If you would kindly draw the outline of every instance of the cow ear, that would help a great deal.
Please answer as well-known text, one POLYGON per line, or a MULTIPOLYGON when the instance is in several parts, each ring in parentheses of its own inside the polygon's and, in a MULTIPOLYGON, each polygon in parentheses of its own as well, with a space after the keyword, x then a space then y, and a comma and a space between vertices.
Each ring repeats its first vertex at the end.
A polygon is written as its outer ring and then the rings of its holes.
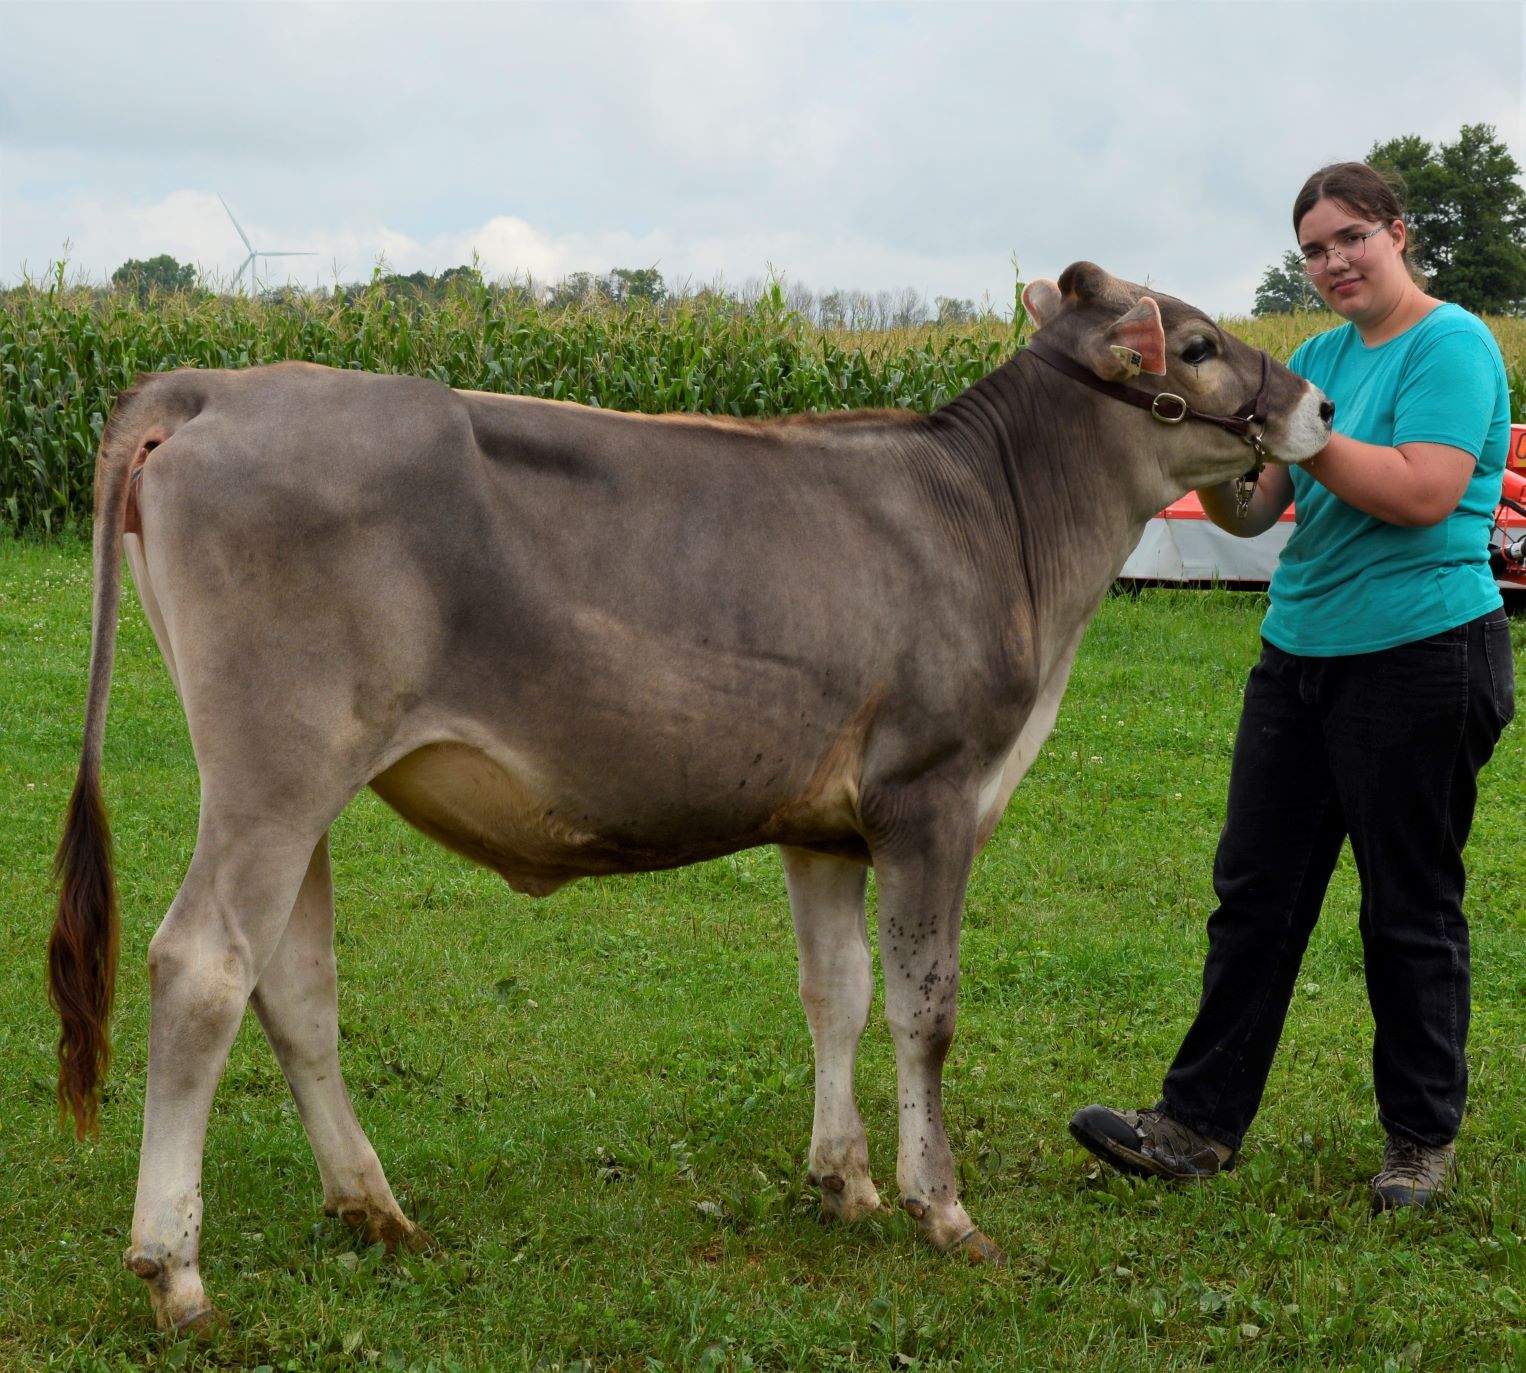
POLYGON ((1143 296, 1138 303, 1107 330, 1105 341, 1109 350, 1130 377, 1141 371, 1155 375, 1166 375, 1164 331, 1158 304, 1150 296, 1143 296))
POLYGON ((1060 309, 1062 301, 1057 283, 1049 279, 1042 278, 1030 282, 1024 287, 1021 296, 1022 303, 1029 316, 1037 326, 1041 327, 1053 319, 1060 309))
POLYGON ((1142 372, 1165 375, 1163 326, 1158 306, 1152 298, 1144 296, 1133 308, 1105 328, 1099 328, 1084 338, 1078 356, 1102 380, 1112 382, 1130 380, 1142 372))

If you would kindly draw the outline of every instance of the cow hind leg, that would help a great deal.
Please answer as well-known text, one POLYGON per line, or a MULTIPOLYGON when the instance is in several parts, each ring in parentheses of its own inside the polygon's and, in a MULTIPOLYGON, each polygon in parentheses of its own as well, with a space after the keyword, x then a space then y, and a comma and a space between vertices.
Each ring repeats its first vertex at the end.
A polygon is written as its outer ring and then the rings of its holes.
POLYGON ((216 1312, 205 1293, 199 1269, 204 1145, 212 1097, 253 988, 282 936, 326 821, 308 831, 255 818, 260 812, 247 805, 225 812, 204 802, 197 844, 187 875, 148 951, 151 1008, 148 1078, 143 1139, 131 1242, 123 1260, 147 1284, 159 1327, 179 1331, 216 1321, 216 1312))
POLYGON ((959 1199, 954 1162, 942 1115, 942 1068, 954 1035, 958 981, 959 935, 965 889, 974 851, 975 828, 972 817, 955 818, 958 802, 943 809, 928 804, 919 824, 915 798, 906 798, 891 842, 873 851, 878 889, 879 950, 885 985, 886 1016, 894 1041, 897 1065, 899 1132, 897 1181, 903 1208, 918 1221, 921 1231, 940 1251, 961 1253, 973 1262, 1001 1262, 1001 1251, 975 1227, 959 1199))
POLYGON ((858 1047, 869 1016, 872 994, 872 959, 866 935, 864 904, 867 870, 862 864, 787 846, 781 849, 798 948, 800 993, 813 1040, 815 1059, 815 1104, 809 1163, 809 1180, 820 1188, 826 1214, 841 1220, 855 1219, 878 1209, 881 1202, 870 1175, 866 1136, 853 1093, 858 1047))
POLYGON ((285 931, 254 988, 251 1001, 295 1099, 320 1174, 325 1211, 363 1234, 367 1242, 422 1247, 428 1238, 401 1212, 376 1154, 356 1118, 341 1072, 338 1051, 337 975, 333 943, 334 906, 327 836, 315 847, 285 931))

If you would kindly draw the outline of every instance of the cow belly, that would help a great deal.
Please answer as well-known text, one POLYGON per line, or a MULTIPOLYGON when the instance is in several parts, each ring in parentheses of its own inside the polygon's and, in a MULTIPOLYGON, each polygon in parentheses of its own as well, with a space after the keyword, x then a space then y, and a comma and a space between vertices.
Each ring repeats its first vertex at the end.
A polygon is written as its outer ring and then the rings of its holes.
POLYGON ((384 801, 429 838, 498 873, 516 890, 532 896, 547 895, 574 878, 648 871, 685 865, 762 843, 821 840, 823 831, 807 801, 787 808, 766 826, 744 812, 731 816, 733 824, 715 824, 713 815, 648 816, 645 826, 633 827, 629 818, 617 823, 593 805, 587 810, 568 793, 539 780, 529 767, 516 768, 511 759, 495 757, 468 742, 436 742, 414 750, 371 780, 371 787, 384 801))
POLYGON ((631 870, 595 833, 582 827, 573 815, 559 814, 557 804, 509 766, 467 743, 441 742, 417 749, 371 780, 371 787, 386 803, 427 836, 503 876, 515 890, 532 895, 547 895, 574 877, 631 870))

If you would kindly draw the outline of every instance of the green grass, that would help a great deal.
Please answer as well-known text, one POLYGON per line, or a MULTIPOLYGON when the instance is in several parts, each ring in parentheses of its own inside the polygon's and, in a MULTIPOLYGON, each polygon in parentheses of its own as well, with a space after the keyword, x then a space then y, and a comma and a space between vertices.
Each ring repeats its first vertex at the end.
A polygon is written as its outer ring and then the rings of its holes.
MULTIPOLYGON (((1058 729, 976 868, 968 900, 959 1037, 948 1064, 948 1118, 973 1216, 1012 1258, 1002 1271, 970 1270, 931 1253, 899 1212, 848 1229, 823 1226, 802 1180, 810 1127, 810 1055, 778 862, 765 850, 675 873, 581 884, 534 903, 416 836, 367 795, 334 826, 344 1063, 355 1103, 402 1200, 441 1243, 436 1255, 385 1260, 321 1217, 317 1176, 282 1078, 251 1017, 235 1046, 214 1110, 207 1153, 204 1277, 233 1326, 209 1346, 155 1336, 143 1285, 123 1269, 141 1125, 146 1036, 145 947, 190 858, 198 787, 181 716, 132 592, 126 594, 105 759, 125 917, 113 1064, 100 1139, 82 1147, 57 1128, 42 957, 51 916, 47 869, 77 752, 88 630, 88 555, 71 541, 0 543, 0 812, 6 919, 0 923, 0 1051, 6 1101, 0 1156, 0 1368, 545 1369, 1358 1369, 1526 1369, 1526 1105, 1526 942, 1520 903, 1522 730, 1510 730, 1484 780, 1469 864, 1475 959, 1474 1079, 1457 1197, 1431 1214, 1369 1216, 1365 1185, 1378 1160, 1353 873, 1343 864, 1308 957, 1266 1103, 1239 1171, 1200 1188, 1169 1189, 1100 1176, 1063 1128, 1078 1104, 1149 1102, 1194 1004, 1238 690, 1257 641, 1258 598, 1215 593, 1151 593, 1108 601, 1087 637, 1058 729)), ((859 1092, 881 1190, 893 1187, 895 1101, 890 1040, 877 1014, 865 1039, 859 1092)))

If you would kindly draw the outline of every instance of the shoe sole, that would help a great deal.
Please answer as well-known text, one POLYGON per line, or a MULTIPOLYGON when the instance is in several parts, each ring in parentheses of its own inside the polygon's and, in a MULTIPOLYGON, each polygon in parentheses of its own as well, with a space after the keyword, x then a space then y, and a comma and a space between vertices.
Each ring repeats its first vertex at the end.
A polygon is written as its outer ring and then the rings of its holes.
POLYGON ((1070 1134, 1084 1147, 1102 1162, 1126 1175, 1139 1178, 1160 1177, 1176 1181, 1173 1175, 1162 1170, 1144 1155, 1099 1130, 1091 1129, 1081 1118, 1085 1112, 1078 1112, 1069 1123, 1070 1134))
POLYGON ((1404 1186, 1391 1186, 1384 1189, 1373 1188, 1371 1201, 1373 1213, 1377 1213, 1410 1208, 1428 1208, 1438 1201, 1443 1189, 1426 1189, 1404 1186))

